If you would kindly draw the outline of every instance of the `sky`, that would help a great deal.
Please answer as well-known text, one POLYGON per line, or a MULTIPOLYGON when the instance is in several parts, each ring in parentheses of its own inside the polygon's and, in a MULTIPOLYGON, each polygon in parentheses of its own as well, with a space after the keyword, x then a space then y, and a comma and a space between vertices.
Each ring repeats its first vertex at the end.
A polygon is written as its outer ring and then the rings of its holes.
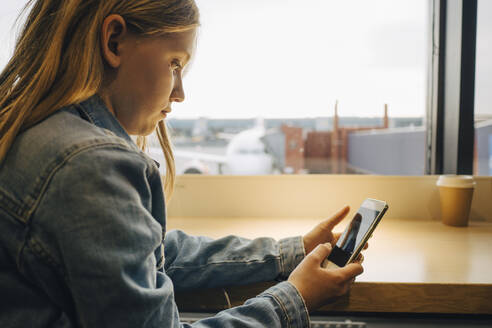
MULTIPOLYGON (((335 100, 339 100, 339 115, 344 116, 382 116, 385 102, 389 104, 390 117, 424 117, 426 103, 428 12, 428 0, 196 0, 201 12, 201 27, 199 33, 198 46, 189 71, 184 80, 186 102, 174 105, 172 118, 184 118, 309 117, 332 116, 335 100)), ((0 5, 0 43, 6 45, 0 48, 0 67, 4 66, 12 50, 15 41, 12 25, 17 14, 25 1, 3 0, 0 5)), ((483 79, 490 81, 492 69, 488 60, 482 60, 478 57, 476 66, 484 68, 483 79)), ((477 83, 477 100, 490 95, 487 83, 477 83)), ((479 4, 490 18, 492 0, 480 0, 479 4)), ((479 50, 490 55, 492 51, 485 41, 481 46, 479 33, 479 50)), ((492 104, 492 98, 484 98, 486 104, 492 104)), ((478 113, 484 107, 477 104, 478 113)))

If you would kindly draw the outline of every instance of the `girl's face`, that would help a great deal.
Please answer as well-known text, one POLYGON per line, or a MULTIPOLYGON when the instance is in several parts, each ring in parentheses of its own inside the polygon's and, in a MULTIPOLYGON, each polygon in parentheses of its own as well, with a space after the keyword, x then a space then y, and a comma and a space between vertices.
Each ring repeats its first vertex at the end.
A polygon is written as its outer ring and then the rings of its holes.
POLYGON ((166 117, 167 113, 171 112, 171 102, 182 102, 185 97, 182 81, 183 70, 194 53, 196 41, 196 29, 184 32, 175 33, 165 37, 143 37, 127 34, 125 38, 112 45, 109 39, 108 47, 109 51, 113 46, 114 53, 118 56, 116 62, 108 61, 113 66, 113 74, 110 81, 100 94, 108 107, 113 113, 129 135, 148 135, 154 131, 158 122, 166 117))

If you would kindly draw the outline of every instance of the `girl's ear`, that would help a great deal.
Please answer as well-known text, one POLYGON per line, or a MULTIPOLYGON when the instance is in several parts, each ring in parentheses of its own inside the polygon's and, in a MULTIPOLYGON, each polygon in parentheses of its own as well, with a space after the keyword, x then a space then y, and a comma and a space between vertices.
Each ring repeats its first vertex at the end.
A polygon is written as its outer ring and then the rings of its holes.
POLYGON ((121 54, 120 52, 121 44, 127 34, 127 28, 125 20, 121 16, 116 14, 112 14, 105 18, 102 25, 101 32, 101 48, 103 57, 105 61, 110 67, 114 68, 118 68, 121 63, 121 54))

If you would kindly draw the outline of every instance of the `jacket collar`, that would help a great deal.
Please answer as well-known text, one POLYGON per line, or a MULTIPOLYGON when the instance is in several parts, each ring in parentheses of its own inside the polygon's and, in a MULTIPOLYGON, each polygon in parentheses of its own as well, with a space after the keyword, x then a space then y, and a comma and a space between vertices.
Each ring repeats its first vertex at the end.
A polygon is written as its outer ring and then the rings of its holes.
POLYGON ((80 114, 85 116, 85 118, 95 125, 102 128, 109 130, 115 134, 119 137, 123 138, 131 144, 136 146, 134 142, 113 114, 109 110, 99 95, 95 94, 86 100, 80 103, 78 107, 80 114))
MULTIPOLYGON (((115 135, 124 139, 139 152, 143 153, 128 134, 113 114, 109 110, 99 95, 95 94, 86 100, 75 106, 80 114, 85 119, 97 126, 108 130, 114 133, 115 135)), ((160 168, 160 163, 153 159, 151 160, 160 168)))

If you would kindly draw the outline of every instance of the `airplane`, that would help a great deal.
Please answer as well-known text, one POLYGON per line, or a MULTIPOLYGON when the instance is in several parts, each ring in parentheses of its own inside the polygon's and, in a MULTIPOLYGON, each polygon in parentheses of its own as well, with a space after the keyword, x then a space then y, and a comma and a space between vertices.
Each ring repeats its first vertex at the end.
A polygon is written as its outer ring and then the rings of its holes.
MULTIPOLYGON (((257 119, 255 127, 243 131, 234 135, 221 134, 222 137, 229 139, 226 149, 225 155, 220 155, 204 153, 197 151, 189 151, 174 149, 174 158, 188 160, 182 168, 178 170, 177 174, 209 174, 211 170, 211 165, 217 165, 219 174, 244 175, 267 175, 276 172, 274 155, 268 152, 266 145, 262 140, 266 133, 263 120, 257 119)), ((149 155, 157 161, 163 161, 164 159, 160 148, 156 147, 149 147, 149 155)), ((160 165, 162 170, 164 165, 160 165)))

